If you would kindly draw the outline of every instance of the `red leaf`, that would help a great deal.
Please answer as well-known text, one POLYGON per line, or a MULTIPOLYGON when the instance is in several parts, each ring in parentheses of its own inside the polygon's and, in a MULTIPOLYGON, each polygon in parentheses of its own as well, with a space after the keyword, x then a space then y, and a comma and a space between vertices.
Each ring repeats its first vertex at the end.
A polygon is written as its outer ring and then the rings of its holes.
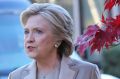
POLYGON ((110 11, 111 10, 113 6, 118 4, 119 7, 120 3, 120 0, 106 0, 104 6, 104 10, 107 9, 110 11))
POLYGON ((90 42, 91 49, 91 53, 92 53, 97 49, 99 52, 101 49, 101 47, 102 49, 106 40, 106 36, 104 31, 100 29, 96 32, 95 36, 90 42))
POLYGON ((116 0, 116 4, 120 5, 120 0, 116 0))
POLYGON ((89 43, 93 37, 94 37, 96 32, 99 28, 99 26, 97 25, 91 25, 89 26, 88 26, 87 30, 85 32, 82 36, 77 39, 77 43, 79 46, 79 51, 80 53, 84 53, 84 51, 88 48, 89 44, 89 43))
POLYGON ((87 36, 85 35, 90 36, 96 33, 96 32, 99 28, 99 26, 97 25, 89 25, 87 28, 87 29, 84 34, 84 36, 87 36))
MULTIPOLYGON (((102 51, 100 50, 104 47, 109 48, 110 45, 112 45, 112 43, 119 40, 120 38, 120 15, 116 16, 115 18, 111 17, 108 16, 106 19, 102 13, 102 17, 101 22, 105 25, 102 27, 106 27, 105 28, 104 30, 100 29, 98 25, 92 25, 88 26, 87 30, 85 32, 82 36, 78 38, 77 45, 79 46, 78 48, 80 53, 83 54, 83 53, 90 45, 91 49, 91 55, 95 50, 100 51, 102 51)), ((119 6, 120 4, 120 0, 106 0, 105 3, 105 9, 104 7, 105 11, 107 9, 110 11, 114 5, 118 4, 119 6)))
POLYGON ((107 23, 106 22, 104 15, 102 13, 102 18, 101 22, 103 23, 107 23))
POLYGON ((106 22, 107 30, 105 31, 111 32, 112 36, 113 34, 115 39, 116 38, 118 40, 120 33, 120 15, 119 15, 114 18, 111 17, 107 18, 106 22))
POLYGON ((78 50, 81 55, 83 55, 85 51, 89 46, 89 42, 86 42, 86 43, 79 45, 78 50))
POLYGON ((106 0, 104 6, 104 10, 107 9, 110 11, 115 4, 116 0, 106 0))

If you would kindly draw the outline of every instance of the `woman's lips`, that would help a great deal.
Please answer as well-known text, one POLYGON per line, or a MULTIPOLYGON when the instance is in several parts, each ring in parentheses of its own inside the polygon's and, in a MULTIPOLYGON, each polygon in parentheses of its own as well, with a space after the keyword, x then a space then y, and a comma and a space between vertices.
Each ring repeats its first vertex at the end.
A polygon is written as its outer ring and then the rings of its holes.
POLYGON ((35 47, 31 46, 27 46, 27 50, 30 52, 34 51, 35 47))

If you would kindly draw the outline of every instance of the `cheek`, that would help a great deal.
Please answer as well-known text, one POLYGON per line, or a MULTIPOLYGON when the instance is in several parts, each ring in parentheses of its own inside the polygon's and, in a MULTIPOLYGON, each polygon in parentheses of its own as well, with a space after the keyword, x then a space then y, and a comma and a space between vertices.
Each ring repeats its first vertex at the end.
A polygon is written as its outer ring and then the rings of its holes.
POLYGON ((53 46, 54 44, 54 39, 51 37, 47 36, 42 38, 36 39, 36 43, 40 45, 38 46, 48 47, 49 46, 53 46))

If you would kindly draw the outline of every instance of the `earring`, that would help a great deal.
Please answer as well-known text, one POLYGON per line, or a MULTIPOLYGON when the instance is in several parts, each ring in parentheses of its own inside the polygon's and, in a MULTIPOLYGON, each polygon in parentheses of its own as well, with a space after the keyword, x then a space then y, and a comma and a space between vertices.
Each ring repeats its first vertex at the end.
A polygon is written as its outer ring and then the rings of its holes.
POLYGON ((55 48, 58 48, 58 44, 55 44, 55 48))
POLYGON ((59 42, 58 42, 54 45, 56 49, 57 48, 60 46, 61 42, 60 40, 59 42))

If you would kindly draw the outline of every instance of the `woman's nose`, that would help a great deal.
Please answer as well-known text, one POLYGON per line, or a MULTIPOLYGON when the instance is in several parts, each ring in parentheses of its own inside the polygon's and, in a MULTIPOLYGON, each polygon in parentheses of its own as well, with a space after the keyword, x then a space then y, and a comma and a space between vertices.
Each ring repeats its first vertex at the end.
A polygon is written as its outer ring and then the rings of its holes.
POLYGON ((34 34, 32 33, 31 32, 28 36, 27 41, 28 43, 32 43, 35 42, 34 34))

